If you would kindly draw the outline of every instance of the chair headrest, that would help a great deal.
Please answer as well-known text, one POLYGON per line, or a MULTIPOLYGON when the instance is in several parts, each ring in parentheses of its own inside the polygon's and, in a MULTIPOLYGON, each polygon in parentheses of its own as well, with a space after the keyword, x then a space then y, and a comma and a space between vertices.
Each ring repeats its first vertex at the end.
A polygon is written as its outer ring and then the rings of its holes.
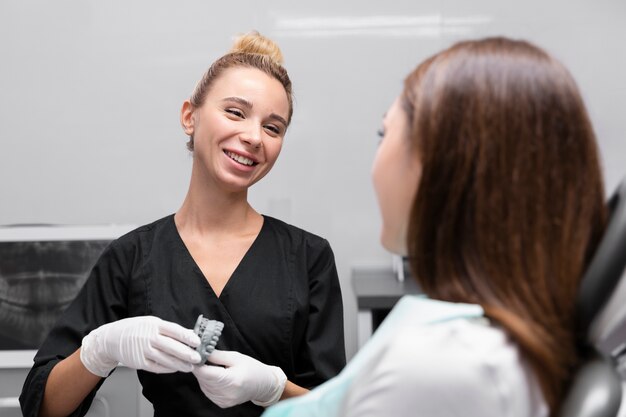
POLYGON ((587 270, 582 278, 576 302, 576 309, 578 316, 579 331, 583 334, 587 333, 590 324, 608 300, 615 287, 619 281, 626 266, 626 177, 608 202, 610 217, 607 227, 596 252, 591 261, 587 270))

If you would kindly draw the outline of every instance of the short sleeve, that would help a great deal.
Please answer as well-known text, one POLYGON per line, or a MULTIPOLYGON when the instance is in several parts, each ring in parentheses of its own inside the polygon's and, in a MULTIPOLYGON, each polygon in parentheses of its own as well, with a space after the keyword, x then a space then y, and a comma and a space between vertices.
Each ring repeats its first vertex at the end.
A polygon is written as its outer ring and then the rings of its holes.
POLYGON ((369 369, 365 369, 350 388, 344 402, 342 415, 348 417, 384 416, 388 415, 442 417, 456 416, 505 417, 523 417, 540 416, 533 411, 542 408, 533 403, 532 386, 534 379, 528 377, 527 369, 520 359, 516 348, 501 330, 462 321, 451 324, 435 325, 417 332, 408 330, 392 339, 378 361, 369 369))
POLYGON ((346 364, 343 321, 343 308, 341 291, 333 252, 328 242, 324 239, 316 237, 307 241, 307 265, 309 288, 309 309, 304 343, 296 353, 296 378, 295 382, 307 388, 313 388, 338 374, 346 364))
MULTIPOLYGON (((20 398, 22 412, 25 417, 34 417, 38 415, 48 377, 53 367, 63 359, 69 356, 81 346, 82 338, 92 330, 104 324, 127 316, 128 279, 129 266, 132 262, 132 252, 118 242, 112 242, 105 250, 92 270, 84 285, 74 300, 56 323, 38 351, 34 359, 34 364, 25 381, 20 398)), ((86 414, 101 382, 71 416, 81 416, 86 414)))

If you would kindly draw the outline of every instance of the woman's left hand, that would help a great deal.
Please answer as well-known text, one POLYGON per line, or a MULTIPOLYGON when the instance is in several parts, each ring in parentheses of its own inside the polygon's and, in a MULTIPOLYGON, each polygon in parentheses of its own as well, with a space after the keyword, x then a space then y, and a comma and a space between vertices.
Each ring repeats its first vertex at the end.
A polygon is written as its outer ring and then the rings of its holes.
POLYGON ((287 379, 285 374, 279 367, 266 365, 253 358, 235 351, 223 351, 215 350, 207 359, 215 365, 197 365, 192 372, 198 380, 201 389, 206 396, 221 408, 231 407, 249 401, 261 406, 266 407, 278 402, 284 390, 287 379))

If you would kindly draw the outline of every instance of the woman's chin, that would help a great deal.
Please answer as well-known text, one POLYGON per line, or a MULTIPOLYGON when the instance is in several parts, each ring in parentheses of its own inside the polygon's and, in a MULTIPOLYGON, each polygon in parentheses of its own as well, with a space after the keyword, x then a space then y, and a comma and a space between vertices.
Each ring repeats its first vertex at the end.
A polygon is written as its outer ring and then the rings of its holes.
POLYGON ((403 243, 401 239, 395 238, 391 238, 383 233, 380 240, 383 248, 392 254, 400 256, 406 256, 407 254, 406 244, 403 243))

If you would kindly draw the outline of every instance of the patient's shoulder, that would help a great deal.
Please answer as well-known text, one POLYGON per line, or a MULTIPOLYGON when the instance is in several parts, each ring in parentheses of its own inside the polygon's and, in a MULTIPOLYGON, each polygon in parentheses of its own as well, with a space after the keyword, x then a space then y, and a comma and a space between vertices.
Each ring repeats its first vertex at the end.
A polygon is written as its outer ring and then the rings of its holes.
POLYGON ((491 325, 484 319, 458 319, 440 324, 399 329, 388 341, 379 361, 370 369, 364 370, 353 386, 347 400, 347 415, 376 415, 386 407, 394 415, 450 415, 539 416, 547 414, 532 374, 521 356, 515 343, 499 328, 491 325), (350 408, 361 408, 360 412, 352 414, 350 408))

